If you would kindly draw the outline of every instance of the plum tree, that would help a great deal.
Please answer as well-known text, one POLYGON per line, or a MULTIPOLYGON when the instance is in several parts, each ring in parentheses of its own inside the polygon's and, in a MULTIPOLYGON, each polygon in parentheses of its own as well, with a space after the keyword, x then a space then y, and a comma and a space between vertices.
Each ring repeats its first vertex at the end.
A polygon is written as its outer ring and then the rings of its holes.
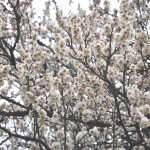
POLYGON ((1 0, 0 3, 0 99, 0 148, 6 150, 29 150, 100 150, 105 150, 109 149, 118 150, 135 150, 137 149, 150 150, 150 65, 150 38, 149 34, 150 22, 150 14, 149 0, 120 0, 118 8, 111 9, 109 0, 94 0, 89 3, 89 13, 79 7, 78 13, 69 13, 66 17, 55 0, 46 2, 44 13, 40 21, 36 19, 34 9, 32 4, 32 0, 1 0), (50 17, 50 9, 54 6, 56 15, 55 20, 50 17))

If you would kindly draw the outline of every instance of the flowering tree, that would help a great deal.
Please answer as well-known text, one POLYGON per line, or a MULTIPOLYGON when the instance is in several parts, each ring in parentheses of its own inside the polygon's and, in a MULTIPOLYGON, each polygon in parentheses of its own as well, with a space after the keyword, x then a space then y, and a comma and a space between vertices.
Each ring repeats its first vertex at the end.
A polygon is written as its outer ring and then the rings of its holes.
POLYGON ((59 8, 55 0, 46 2, 46 7, 41 21, 36 21, 34 10, 32 6, 32 0, 1 0, 0 5, 0 105, 0 141, 1 149, 18 150, 24 149, 39 150, 94 150, 117 149, 136 150, 134 149, 146 150, 150 149, 150 73, 150 38, 149 33, 150 21, 149 23, 150 15, 149 0, 123 0, 119 1, 120 7, 111 11, 109 0, 94 0, 89 5, 89 14, 78 6, 78 14, 71 13, 67 16, 63 16, 63 11, 59 8), (50 17, 50 8, 55 7, 56 19, 54 22, 50 17))

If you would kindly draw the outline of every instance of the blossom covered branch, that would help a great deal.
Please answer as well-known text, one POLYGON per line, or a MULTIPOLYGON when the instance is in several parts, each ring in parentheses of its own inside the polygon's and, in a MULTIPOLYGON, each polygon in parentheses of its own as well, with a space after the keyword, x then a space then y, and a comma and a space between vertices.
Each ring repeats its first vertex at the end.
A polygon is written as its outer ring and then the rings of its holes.
POLYGON ((0 101, 0 134, 1 132, 0 145, 0 149, 19 149, 23 148, 27 149, 56 150, 105 149, 135 150, 137 148, 141 150, 150 149, 150 82, 150 38, 149 34, 150 20, 149 0, 123 0, 119 1, 119 8, 112 9, 109 0, 94 0, 89 3, 89 8, 88 12, 82 9, 79 4, 78 13, 70 12, 67 16, 63 15, 63 10, 59 9, 57 0, 48 0, 45 4, 44 15, 37 21, 32 0, 2 0, 0 3, 0 101), (51 8, 54 9, 56 16, 55 20, 51 18, 51 8))

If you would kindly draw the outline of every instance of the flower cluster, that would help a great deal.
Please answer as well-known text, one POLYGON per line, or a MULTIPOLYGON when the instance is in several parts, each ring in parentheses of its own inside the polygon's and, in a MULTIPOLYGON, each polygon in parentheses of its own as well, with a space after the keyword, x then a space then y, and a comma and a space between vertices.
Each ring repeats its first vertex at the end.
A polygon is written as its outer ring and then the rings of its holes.
POLYGON ((44 15, 38 19, 34 10, 32 1, 22 0, 3 0, 0 3, 0 97, 0 120, 1 148, 15 149, 19 147, 23 149, 60 149, 64 150, 79 149, 137 149, 150 149, 149 133, 150 121, 150 57, 149 14, 150 10, 149 5, 149 1, 143 0, 122 0, 118 2, 119 7, 113 9, 109 0, 94 0, 89 3, 89 9, 87 12, 78 5, 78 13, 70 12, 65 16, 59 7, 59 3, 55 0, 48 0, 45 4, 44 15), (52 10, 55 11, 56 17, 52 19, 52 10))

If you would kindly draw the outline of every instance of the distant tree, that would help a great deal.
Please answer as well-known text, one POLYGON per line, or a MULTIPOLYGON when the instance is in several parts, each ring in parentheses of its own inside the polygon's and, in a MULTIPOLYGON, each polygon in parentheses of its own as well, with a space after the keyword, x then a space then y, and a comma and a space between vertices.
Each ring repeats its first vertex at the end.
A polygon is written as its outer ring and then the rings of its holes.
POLYGON ((46 7, 40 21, 37 20, 32 4, 32 0, 1 0, 0 3, 0 102, 0 148, 6 150, 105 150, 109 149, 116 150, 150 150, 150 47, 150 38, 149 34, 150 28, 150 8, 149 0, 123 0, 118 2, 120 6, 112 11, 109 0, 93 0, 89 5, 89 13, 78 6, 78 14, 69 13, 68 16, 64 16, 55 0, 45 2, 46 7), (55 8, 56 16, 55 22, 50 17, 50 12, 51 8, 55 8))

